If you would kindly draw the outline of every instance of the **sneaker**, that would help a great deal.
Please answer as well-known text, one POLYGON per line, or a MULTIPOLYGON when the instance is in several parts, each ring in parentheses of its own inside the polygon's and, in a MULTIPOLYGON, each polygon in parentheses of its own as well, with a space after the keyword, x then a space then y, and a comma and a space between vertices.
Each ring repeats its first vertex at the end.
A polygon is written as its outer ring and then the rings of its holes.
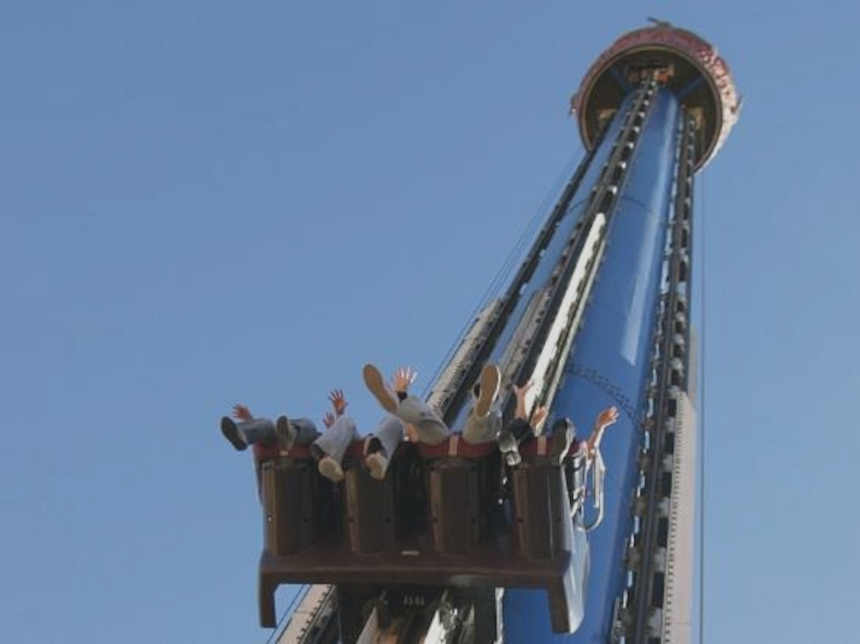
POLYGON ((365 462, 370 474, 370 476, 377 480, 384 480, 388 465, 388 459, 380 452, 375 452, 366 457, 365 462))
POLYGON ((489 412, 491 406, 497 397, 498 393, 501 376, 500 372, 497 366, 492 364, 486 364, 483 369, 480 378, 480 389, 479 396, 475 405, 475 414, 479 417, 485 417, 489 412))
POLYGON ((220 425, 221 426, 221 430, 226 439, 233 445, 236 450, 241 451, 246 449, 247 445, 236 423, 230 417, 222 417, 220 425))
POLYGON ((385 381, 380 371, 373 365, 369 364, 365 364, 363 368, 363 376, 366 386, 385 410, 393 414, 397 409, 399 402, 397 396, 389 387, 385 381))
POLYGON ((519 465, 522 461, 521 456, 517 450, 513 451, 505 452, 505 462, 509 467, 513 467, 519 465))
POLYGON ((573 441, 575 431, 573 424, 569 419, 565 418, 558 420, 553 426, 552 434, 548 437, 549 443, 547 451, 547 456, 553 465, 560 465, 563 461, 573 441))
POLYGON ((289 451, 293 445, 296 434, 291 425, 287 416, 281 415, 276 420, 275 427, 279 448, 284 451, 289 451))
POLYGON ((321 475, 336 483, 341 481, 344 477, 343 471, 340 465, 334 459, 329 456, 325 456, 318 462, 318 469, 321 475))
POLYGON ((381 442, 377 436, 369 435, 364 438, 363 444, 363 455, 367 456, 382 450, 383 448, 381 442))
POLYGON ((505 452, 517 451, 517 441, 515 436, 509 430, 505 429, 499 434, 498 443, 500 451, 505 452))

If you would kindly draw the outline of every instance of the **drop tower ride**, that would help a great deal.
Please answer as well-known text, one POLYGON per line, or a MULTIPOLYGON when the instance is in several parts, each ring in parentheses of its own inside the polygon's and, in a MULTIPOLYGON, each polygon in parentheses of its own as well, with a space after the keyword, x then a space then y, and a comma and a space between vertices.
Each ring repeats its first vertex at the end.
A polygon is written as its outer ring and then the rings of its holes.
MULTIPOLYGON (((574 482, 538 476, 518 459, 501 463, 499 475, 508 485, 514 548, 498 561, 475 547, 479 537, 458 530, 460 523, 438 508, 457 480, 469 481, 472 453, 458 453, 456 440, 445 455, 452 462, 429 465, 431 529, 426 542, 429 553, 413 551, 409 578, 405 580, 395 554, 388 555, 358 528, 360 499, 350 506, 351 551, 337 562, 273 556, 278 535, 271 535, 261 563, 261 607, 264 623, 273 623, 273 590, 279 582, 310 582, 313 605, 298 611, 279 641, 331 641, 338 620, 343 641, 370 641, 386 627, 375 610, 367 620, 369 599, 401 616, 428 610, 432 614, 404 629, 396 641, 519 642, 568 641, 650 644, 691 641, 695 498, 696 483, 695 340, 691 327, 695 173, 714 158, 738 117, 740 100, 726 64, 711 44, 692 32, 661 22, 623 34, 592 63, 570 103, 587 153, 549 213, 504 292, 484 306, 466 330, 427 397, 454 431, 462 429, 468 409, 469 392, 486 362, 499 363, 505 384, 535 381, 529 405, 548 405, 551 420, 569 416, 583 436, 600 410, 614 404, 622 415, 606 435, 580 499, 574 482), (498 568, 508 560, 522 561, 524 569, 564 560, 564 582, 554 592, 550 573, 498 568), (534 519, 537 480, 554 499, 545 508, 548 523, 534 519), (356 580, 375 571, 370 590, 357 591, 356 580), (570 503, 558 514, 557 483, 570 503), (373 566, 361 558, 375 546, 373 566)), ((269 501, 267 521, 277 523, 278 509, 269 501)), ((359 495, 365 484, 355 481, 345 494, 359 495)), ((512 415, 512 400, 504 400, 505 418, 512 415)))
MULTIPOLYGON (((602 405, 615 404, 625 411, 621 422, 606 437, 602 453, 610 472, 605 481, 605 517, 602 528, 590 537, 591 559, 585 616, 577 632, 565 638, 575 642, 615 641, 648 644, 692 641, 691 626, 696 476, 695 341, 691 328, 694 209, 694 174, 714 158, 738 118, 741 101, 728 68, 713 46, 692 32, 658 21, 656 26, 635 30, 621 36, 592 63, 570 103, 584 144, 591 154, 585 179, 563 208, 577 218, 607 217, 600 266, 566 364, 564 382, 553 405, 553 415, 569 415, 583 427, 602 405)), ((534 620, 522 619, 541 598, 535 593, 514 590, 505 596, 505 627, 510 641, 528 641, 538 627, 534 620)), ((546 640, 556 639, 545 629, 546 640)))

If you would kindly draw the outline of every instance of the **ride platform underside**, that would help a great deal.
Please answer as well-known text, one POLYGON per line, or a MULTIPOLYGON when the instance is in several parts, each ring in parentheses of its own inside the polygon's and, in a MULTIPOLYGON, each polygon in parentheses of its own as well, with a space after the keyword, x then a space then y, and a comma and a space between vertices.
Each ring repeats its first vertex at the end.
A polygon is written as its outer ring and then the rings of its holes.
MULTIPOLYGON (((275 591, 281 583, 314 584, 304 597, 315 605, 288 622, 280 641, 331 641, 336 632, 342 642, 437 642, 608 641, 646 643, 690 641, 692 599, 695 432, 694 338, 690 327, 694 173, 713 157, 737 117, 739 102, 726 66, 713 47, 691 32, 662 23, 623 35, 593 64, 572 102, 587 151, 501 294, 486 303, 467 327, 426 399, 456 433, 439 447, 401 443, 384 481, 373 480, 359 464, 358 444, 344 460, 345 481, 337 486, 319 478, 309 452, 300 447, 261 464, 265 541, 259 576, 260 617, 263 626, 276 626, 275 591), (495 443, 469 445, 459 437, 469 411, 470 392, 487 362, 500 366, 503 391, 532 380, 528 408, 544 405, 550 410, 546 428, 560 418, 571 418, 583 438, 600 410, 614 405, 621 413, 593 459, 580 454, 559 465, 547 460, 541 438, 523 445, 519 459, 506 460, 495 443)), ((502 406, 505 422, 513 419, 514 398, 505 392, 502 406)))

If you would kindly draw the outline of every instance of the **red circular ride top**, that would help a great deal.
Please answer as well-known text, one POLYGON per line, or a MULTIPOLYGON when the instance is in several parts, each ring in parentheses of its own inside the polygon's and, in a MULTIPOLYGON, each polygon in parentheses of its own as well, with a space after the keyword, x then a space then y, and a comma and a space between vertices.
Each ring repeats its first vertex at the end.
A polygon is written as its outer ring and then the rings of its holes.
MULTIPOLYGON (((592 147, 597 133, 595 115, 600 109, 618 105, 620 95, 607 87, 618 83, 609 72, 623 64, 661 59, 675 64, 686 71, 678 76, 678 83, 684 82, 688 87, 703 86, 686 93, 684 103, 701 107, 704 120, 702 147, 696 165, 700 167, 713 158, 727 137, 739 115, 740 99, 727 64, 718 54, 715 47, 694 33, 673 26, 665 22, 658 22, 656 26, 633 30, 621 36, 595 60, 585 75, 578 90, 571 100, 571 109, 576 112, 581 136, 586 147, 592 147)), ((679 85, 674 89, 684 94, 685 86, 679 85)))

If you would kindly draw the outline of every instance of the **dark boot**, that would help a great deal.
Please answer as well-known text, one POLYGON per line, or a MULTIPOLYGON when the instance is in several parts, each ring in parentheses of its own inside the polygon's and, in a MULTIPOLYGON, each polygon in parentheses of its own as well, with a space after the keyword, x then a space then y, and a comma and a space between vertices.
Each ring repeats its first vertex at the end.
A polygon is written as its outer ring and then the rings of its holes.
POLYGON ((222 417, 220 425, 221 426, 221 430, 226 439, 233 445, 236 450, 241 451, 245 450, 247 448, 247 444, 238 427, 232 419, 228 417, 222 417))

